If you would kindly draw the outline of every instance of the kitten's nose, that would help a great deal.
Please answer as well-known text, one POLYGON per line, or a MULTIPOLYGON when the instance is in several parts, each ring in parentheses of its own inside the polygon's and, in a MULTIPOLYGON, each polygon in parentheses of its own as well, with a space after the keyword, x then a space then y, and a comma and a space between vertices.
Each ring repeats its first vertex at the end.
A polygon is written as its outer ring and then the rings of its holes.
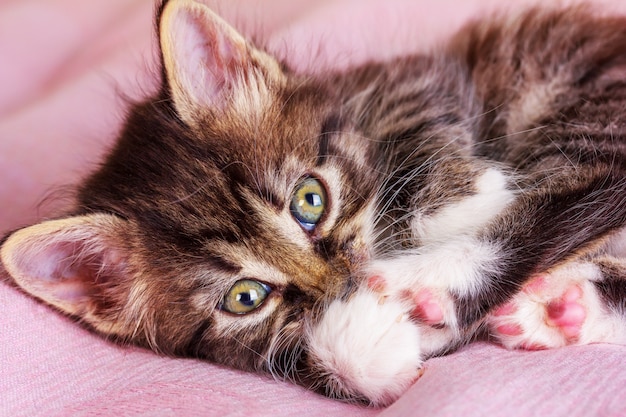
POLYGON ((334 254, 326 261, 324 274, 321 280, 321 287, 327 300, 338 299, 346 299, 359 287, 366 277, 364 273, 369 263, 371 256, 371 252, 368 245, 366 245, 357 238, 353 238, 344 242, 326 248, 326 252, 334 254))

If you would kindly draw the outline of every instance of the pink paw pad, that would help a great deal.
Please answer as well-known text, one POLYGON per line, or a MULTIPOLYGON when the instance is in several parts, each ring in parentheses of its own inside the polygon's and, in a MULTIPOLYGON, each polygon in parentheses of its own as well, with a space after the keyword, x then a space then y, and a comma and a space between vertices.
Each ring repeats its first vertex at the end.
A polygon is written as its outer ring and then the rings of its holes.
POLYGON ((587 315, 585 308, 579 303, 583 294, 581 288, 577 285, 569 288, 560 298, 549 303, 546 308, 547 314, 547 324, 551 326, 560 328, 563 334, 569 339, 573 339, 577 338, 587 315))
POLYGON ((412 295, 412 300, 415 304, 415 307, 411 314, 411 316, 428 325, 435 325, 443 323, 444 319, 443 309, 432 292, 427 289, 422 289, 412 295))

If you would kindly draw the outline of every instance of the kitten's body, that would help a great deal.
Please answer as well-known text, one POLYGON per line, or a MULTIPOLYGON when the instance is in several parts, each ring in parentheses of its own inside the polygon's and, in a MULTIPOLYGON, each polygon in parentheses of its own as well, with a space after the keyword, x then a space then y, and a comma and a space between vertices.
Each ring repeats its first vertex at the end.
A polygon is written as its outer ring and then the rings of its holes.
POLYGON ((133 109, 117 145, 101 168, 81 186, 75 211, 67 217, 20 230, 7 237, 1 251, 3 265, 21 288, 87 323, 99 333, 172 355, 197 356, 238 368, 273 372, 333 395, 384 404, 396 398, 417 378, 423 359, 469 341, 484 324, 508 347, 555 347, 571 343, 609 342, 626 343, 626 138, 621 118, 626 112, 626 19, 595 19, 584 9, 555 12, 532 11, 517 20, 472 26, 457 36, 445 51, 434 56, 409 57, 321 77, 299 76, 282 69, 275 60, 250 46, 205 7, 187 0, 172 0, 164 5, 159 18, 164 80, 161 92, 133 109), (322 201, 322 212, 303 222, 294 201, 313 206, 312 200, 295 199, 306 183, 322 201), (247 309, 259 295, 261 302, 244 314, 233 314, 231 303, 247 309), (247 288, 244 299, 230 299, 233 288, 247 288))

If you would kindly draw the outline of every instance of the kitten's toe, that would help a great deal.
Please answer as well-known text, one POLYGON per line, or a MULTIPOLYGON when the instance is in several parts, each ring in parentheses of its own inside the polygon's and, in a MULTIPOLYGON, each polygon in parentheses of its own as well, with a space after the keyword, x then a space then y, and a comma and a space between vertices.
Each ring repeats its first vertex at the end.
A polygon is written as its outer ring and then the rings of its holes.
POLYGON ((516 336, 523 334, 523 328, 511 318, 517 310, 516 304, 514 302, 510 302, 500 307, 491 314, 490 321, 492 327, 491 332, 497 335, 516 336))
POLYGON ((411 317, 427 325, 436 326, 443 325, 444 321, 444 308, 441 302, 430 289, 422 289, 410 295, 411 299, 415 306, 411 313, 411 317))

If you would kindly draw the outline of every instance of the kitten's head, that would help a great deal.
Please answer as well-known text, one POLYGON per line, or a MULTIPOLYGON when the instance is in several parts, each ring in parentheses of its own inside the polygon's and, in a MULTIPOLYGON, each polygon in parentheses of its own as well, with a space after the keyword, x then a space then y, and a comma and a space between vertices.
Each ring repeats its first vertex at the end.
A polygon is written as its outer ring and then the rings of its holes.
POLYGON ((80 186, 76 210, 64 218, 48 221, 12 233, 0 248, 3 266, 22 289, 82 321, 96 331, 121 341, 142 345, 167 354, 200 357, 242 369, 289 373, 304 381, 317 378, 307 356, 306 332, 333 299, 346 297, 358 282, 372 249, 375 197, 379 184, 369 143, 350 131, 338 109, 338 96, 331 83, 292 75, 273 58, 252 46, 204 5, 187 0, 165 2, 158 19, 163 71, 162 90, 153 98, 133 108, 118 143, 100 168, 80 186))

